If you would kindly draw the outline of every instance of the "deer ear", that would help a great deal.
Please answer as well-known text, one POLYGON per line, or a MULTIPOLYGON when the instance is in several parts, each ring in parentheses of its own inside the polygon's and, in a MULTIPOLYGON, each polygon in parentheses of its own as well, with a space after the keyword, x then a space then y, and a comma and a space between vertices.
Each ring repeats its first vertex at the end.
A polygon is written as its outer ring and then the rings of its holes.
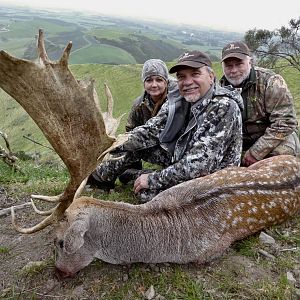
POLYGON ((64 240, 64 245, 65 251, 69 254, 71 254, 75 252, 80 248, 81 248, 84 243, 84 236, 86 232, 88 229, 88 222, 89 221, 80 219, 72 223, 65 233, 64 240))

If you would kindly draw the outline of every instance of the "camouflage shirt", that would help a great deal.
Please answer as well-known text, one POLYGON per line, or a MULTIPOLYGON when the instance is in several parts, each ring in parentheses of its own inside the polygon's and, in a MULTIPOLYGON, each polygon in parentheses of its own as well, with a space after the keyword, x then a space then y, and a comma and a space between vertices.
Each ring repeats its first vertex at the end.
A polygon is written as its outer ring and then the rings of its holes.
MULTIPOLYGON (((249 150, 256 159, 260 160, 264 158, 294 131, 297 130, 297 120, 291 94, 282 76, 276 74, 270 70, 254 66, 251 70, 249 77, 242 85, 242 95, 244 103, 244 110, 242 115, 243 119, 243 151, 249 150)), ((220 81, 222 86, 230 85, 224 75, 220 81)))
MULTIPOLYGON (((174 133, 175 139, 174 147, 170 148, 162 140, 165 135, 166 127, 169 131, 176 127, 176 124, 181 113, 179 107, 189 105, 177 92, 169 94, 168 100, 162 107, 158 115, 150 119, 145 125, 137 127, 131 132, 129 140, 122 146, 120 150, 127 151, 135 151, 158 146, 162 147, 165 151, 169 151, 172 157, 171 161, 166 162, 167 167, 150 174, 148 178, 149 189, 164 189, 191 179, 209 174, 231 165, 239 165, 241 156, 242 138, 242 120, 241 116, 242 98, 238 92, 229 90, 216 86, 209 97, 205 97, 196 102, 188 110, 189 115, 187 124, 182 127, 182 132, 174 133), (175 113, 179 110, 179 114, 175 113)), ((172 137, 172 132, 168 135, 172 137)))
MULTIPOLYGON (((159 110, 160 109, 162 104, 166 101, 167 97, 161 104, 160 107, 156 108, 154 103, 151 98, 149 94, 145 91, 144 93, 135 99, 132 107, 128 117, 126 127, 125 125, 126 132, 128 132, 135 128, 135 127, 143 125, 151 118, 156 115, 159 110)), ((168 92, 170 92, 178 88, 177 84, 177 80, 173 77, 169 76, 168 88, 168 92)))

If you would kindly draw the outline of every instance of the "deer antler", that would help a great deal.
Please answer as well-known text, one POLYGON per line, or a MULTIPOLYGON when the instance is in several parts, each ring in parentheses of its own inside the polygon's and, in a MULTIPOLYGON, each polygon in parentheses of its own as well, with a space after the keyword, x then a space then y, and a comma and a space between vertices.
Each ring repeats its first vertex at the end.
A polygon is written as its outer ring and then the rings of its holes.
POLYGON ((106 131, 108 135, 112 135, 114 136, 116 135, 116 131, 119 126, 120 122, 122 118, 126 113, 122 114, 121 116, 116 119, 113 116, 113 103, 114 103, 113 99, 112 94, 107 84, 105 82, 104 86, 105 88, 105 92, 107 100, 107 112, 104 112, 102 113, 104 121, 106 125, 106 131))
POLYGON ((43 32, 40 28, 38 39, 38 52, 39 60, 35 62, 15 58, 4 51, 0 51, 0 87, 16 100, 27 112, 40 128, 54 149, 64 162, 70 174, 70 180, 64 192, 58 196, 59 203, 54 212, 39 224, 27 229, 16 226, 17 230, 23 233, 32 233, 42 229, 55 221, 62 219, 65 210, 71 203, 78 188, 82 182, 95 168, 102 153, 112 145, 115 139, 107 134, 105 127, 93 81, 77 81, 68 67, 68 59, 72 45, 71 41, 66 47, 61 58, 58 62, 50 62, 45 49, 43 32))
MULTIPOLYGON (((116 131, 119 126, 120 122, 122 118, 126 113, 123 114, 117 118, 117 119, 113 117, 113 108, 114 102, 112 94, 107 84, 105 82, 105 92, 107 100, 107 112, 103 112, 102 114, 106 129, 107 134, 114 137, 116 135, 116 131)), ((105 157, 109 152, 117 147, 121 144, 128 140, 128 134, 120 134, 115 140, 113 144, 103 152, 102 152, 98 158, 98 161, 100 161, 107 158, 112 159, 116 159, 109 156, 105 157)), ((43 200, 50 202, 56 202, 60 201, 61 194, 56 196, 32 195, 31 196, 32 199, 36 199, 43 200)), ((41 215, 49 215, 53 212, 54 208, 47 211, 41 211, 37 209, 33 201, 31 201, 33 208, 35 212, 41 215)), ((86 184, 88 177, 86 177, 76 192, 74 199, 79 197, 86 184)), ((98 104, 98 97, 96 91, 95 92, 94 97, 98 104)))

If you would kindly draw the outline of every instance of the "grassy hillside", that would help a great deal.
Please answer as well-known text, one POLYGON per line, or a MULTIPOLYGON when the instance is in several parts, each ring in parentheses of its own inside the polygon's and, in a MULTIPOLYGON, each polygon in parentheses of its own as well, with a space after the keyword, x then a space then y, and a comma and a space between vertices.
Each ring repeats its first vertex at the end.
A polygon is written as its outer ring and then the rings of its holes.
POLYGON ((126 51, 132 55, 137 63, 142 63, 150 57, 156 57, 161 59, 167 61, 171 60, 179 56, 186 48, 182 44, 169 39, 167 35, 165 36, 158 34, 143 32, 143 34, 137 34, 135 31, 126 29, 118 29, 107 28, 103 29, 99 29, 89 32, 89 35, 92 35, 100 44, 109 45, 122 49, 126 51))
POLYGON ((57 14, 46 11, 40 11, 12 8, 3 9, 0 4, 0 36, 1 48, 14 55, 31 60, 37 58, 36 49, 36 36, 40 28, 43 28, 45 32, 45 43, 48 55, 54 60, 59 58, 63 49, 66 45, 68 41, 72 41, 73 45, 72 55, 70 58, 70 63, 75 64, 93 63, 112 64, 130 64, 142 63, 149 57, 157 57, 166 60, 171 60, 178 56, 183 50, 183 45, 179 42, 165 38, 163 39, 158 33, 154 33, 153 30, 143 30, 142 34, 136 35, 137 32, 142 32, 138 30, 138 25, 134 23, 113 19, 109 19, 99 16, 95 20, 92 15, 77 14, 73 12, 57 14))
MULTIPOLYGON (((80 64, 76 65, 71 65, 71 69, 77 79, 91 78, 95 79, 96 87, 99 97, 102 110, 105 111, 106 104, 106 100, 104 92, 104 83, 108 84, 112 92, 115 102, 114 115, 118 116, 125 112, 128 112, 134 99, 141 94, 143 87, 140 77, 142 66, 141 64, 125 65, 80 64)), ((48 145, 46 139, 35 124, 19 104, 1 90, 0 93, 0 114, 1 124, 0 129, 8 134, 11 145, 13 151, 24 151, 32 154, 36 152, 42 153, 46 155, 52 154, 50 150, 35 144, 23 137, 25 135, 44 145, 48 145)), ((293 95, 298 114, 300 117, 300 88, 299 84, 300 78, 300 73, 288 68, 282 74, 286 80, 293 95)), ((222 73, 220 63, 215 63, 214 68, 219 79, 222 73)), ((127 116, 125 116, 122 121, 118 130, 119 133, 123 132, 127 116)), ((168 63, 169 66, 173 63, 168 63)), ((0 143, 3 144, 1 139, 0 143)))
MULTIPOLYGON (((115 102, 114 112, 116 117, 128 111, 133 101, 142 91, 142 84, 140 76, 142 65, 109 65, 92 64, 88 65, 72 65, 71 69, 77 79, 95 79, 96 83, 96 87, 99 97, 101 106, 104 112, 106 109, 106 100, 104 92, 104 83, 107 83, 111 89, 115 102)), ((0 129, 8 134, 11 147, 13 151, 24 151, 32 154, 36 151, 46 154, 52 153, 46 148, 36 145, 23 137, 24 135, 29 137, 42 144, 50 146, 39 129, 23 109, 17 102, 0 89, 0 116, 1 122, 0 129)), ((119 132, 123 131, 126 120, 126 115, 122 121, 119 132)), ((2 146, 4 141, 0 140, 2 146)))
POLYGON ((70 57, 70 61, 75 64, 84 64, 86 60, 86 57, 89 57, 89 61, 92 63, 96 63, 100 60, 104 64, 118 64, 135 64, 136 62, 135 58, 131 54, 124 50, 120 48, 112 46, 106 45, 94 45, 79 49, 77 51, 73 51, 72 55, 70 57))

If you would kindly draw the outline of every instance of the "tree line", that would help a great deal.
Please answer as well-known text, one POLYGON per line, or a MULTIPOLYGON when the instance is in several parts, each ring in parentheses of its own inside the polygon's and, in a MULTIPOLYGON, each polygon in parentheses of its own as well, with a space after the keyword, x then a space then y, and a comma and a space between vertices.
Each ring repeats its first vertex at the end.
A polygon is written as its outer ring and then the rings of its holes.
POLYGON ((283 68, 290 66, 294 68, 300 72, 300 36, 299 32, 300 26, 300 17, 297 19, 291 19, 288 25, 272 31, 263 29, 252 29, 246 32, 244 39, 246 43, 254 55, 258 65, 267 68, 283 68))

